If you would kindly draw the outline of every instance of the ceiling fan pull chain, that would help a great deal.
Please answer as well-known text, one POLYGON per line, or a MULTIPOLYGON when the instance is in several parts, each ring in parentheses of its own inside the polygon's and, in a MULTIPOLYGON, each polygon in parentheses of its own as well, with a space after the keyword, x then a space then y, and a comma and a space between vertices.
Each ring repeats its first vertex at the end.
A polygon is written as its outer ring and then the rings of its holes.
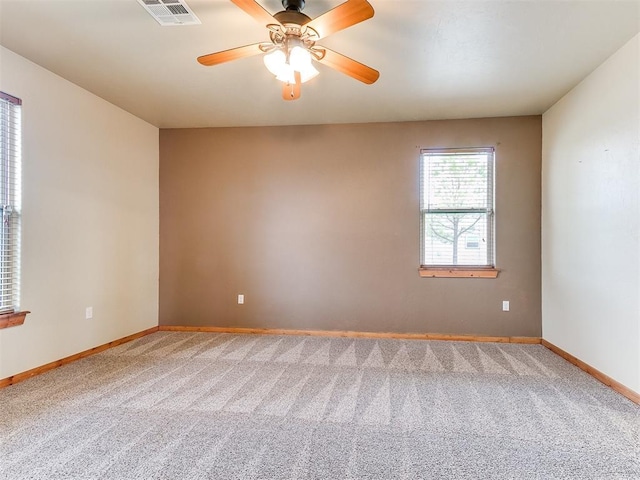
POLYGON ((300 72, 294 72, 295 83, 287 82, 283 84, 283 96, 282 94, 284 100, 295 100, 300 98, 301 88, 301 76, 300 72))

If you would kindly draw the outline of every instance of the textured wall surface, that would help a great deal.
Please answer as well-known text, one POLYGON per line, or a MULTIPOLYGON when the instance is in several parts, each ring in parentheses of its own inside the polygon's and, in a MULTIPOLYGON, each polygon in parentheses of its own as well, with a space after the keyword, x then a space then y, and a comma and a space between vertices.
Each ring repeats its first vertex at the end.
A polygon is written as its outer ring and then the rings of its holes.
POLYGON ((23 99, 22 116, 23 133, 22 140, 22 239, 21 308, 32 312, 23 326, 0 330, 0 378, 4 378, 157 325, 158 295, 158 129, 52 73, 0 46, 0 90, 23 99), (93 318, 85 321, 85 307, 93 306, 93 318))
POLYGON ((540 218, 541 116, 400 123, 275 127, 160 130, 160 324, 233 326, 275 328, 539 336, 541 332, 540 295, 540 218), (421 148, 496 146, 496 225, 497 267, 502 270, 498 279, 441 279, 419 278, 419 154, 421 148), (511 301, 511 312, 501 312, 502 299, 511 301), (238 306, 236 294, 245 294, 246 303, 238 306))
POLYGON ((640 34, 616 53, 543 115, 544 140, 543 145, 543 334, 546 339, 634 390, 640 392, 640 59, 640 34))

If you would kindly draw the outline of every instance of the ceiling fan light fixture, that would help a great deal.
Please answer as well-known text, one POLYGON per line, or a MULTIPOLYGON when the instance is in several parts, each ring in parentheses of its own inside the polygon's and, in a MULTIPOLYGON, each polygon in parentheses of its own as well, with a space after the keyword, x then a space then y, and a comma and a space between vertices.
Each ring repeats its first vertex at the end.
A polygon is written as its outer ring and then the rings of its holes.
POLYGON ((294 46, 289 53, 289 60, 287 63, 287 56, 283 49, 277 49, 263 56, 263 60, 266 67, 278 80, 287 83, 295 83, 295 78, 294 71, 300 72, 300 82, 304 83, 310 80, 319 74, 318 70, 312 65, 312 60, 310 52, 306 48, 299 46, 294 46))

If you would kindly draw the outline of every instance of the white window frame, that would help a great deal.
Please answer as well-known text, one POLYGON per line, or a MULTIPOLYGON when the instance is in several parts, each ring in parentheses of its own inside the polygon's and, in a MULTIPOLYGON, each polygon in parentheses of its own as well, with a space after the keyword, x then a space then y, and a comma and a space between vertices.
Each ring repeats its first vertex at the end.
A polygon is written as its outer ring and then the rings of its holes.
POLYGON ((491 147, 476 147, 478 148, 446 149, 422 149, 420 153, 420 274, 424 277, 474 277, 493 278, 497 277, 498 272, 495 261, 495 149, 491 147), (448 215, 483 214, 486 219, 486 233, 481 237, 487 241, 481 246, 486 253, 486 262, 465 264, 438 264, 426 262, 428 245, 426 230, 428 223, 428 216, 441 214, 448 215), (431 186, 428 169, 431 161, 442 161, 442 157, 459 158, 470 155, 476 155, 485 156, 487 161, 486 178, 485 176, 487 197, 485 205, 458 205, 454 208, 427 205, 428 191, 431 186))
POLYGON ((0 218, 1 222, 0 229, 0 315, 11 314, 19 311, 20 297, 20 243, 21 209, 21 112, 22 100, 0 91, 0 218))

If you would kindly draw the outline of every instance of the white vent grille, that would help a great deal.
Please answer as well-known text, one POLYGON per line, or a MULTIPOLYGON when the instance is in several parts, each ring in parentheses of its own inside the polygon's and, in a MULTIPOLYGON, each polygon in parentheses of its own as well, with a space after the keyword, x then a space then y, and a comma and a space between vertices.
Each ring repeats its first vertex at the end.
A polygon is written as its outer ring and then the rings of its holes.
POLYGON ((161 26, 195 25, 202 23, 193 12, 184 0, 137 0, 161 26))

